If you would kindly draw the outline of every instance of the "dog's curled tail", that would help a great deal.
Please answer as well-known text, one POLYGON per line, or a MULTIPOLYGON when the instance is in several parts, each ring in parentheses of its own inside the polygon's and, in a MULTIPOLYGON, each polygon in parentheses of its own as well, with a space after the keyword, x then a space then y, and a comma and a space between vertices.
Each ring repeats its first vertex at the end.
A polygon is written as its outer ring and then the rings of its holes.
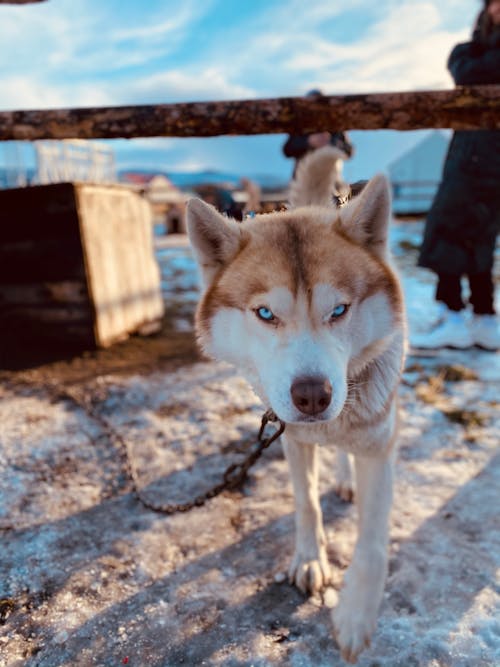
POLYGON ((294 179, 290 185, 288 196, 289 205, 293 208, 310 205, 332 206, 332 196, 337 193, 337 184, 341 181, 342 165, 346 155, 336 147, 328 145, 313 151, 307 155, 299 162, 294 179))

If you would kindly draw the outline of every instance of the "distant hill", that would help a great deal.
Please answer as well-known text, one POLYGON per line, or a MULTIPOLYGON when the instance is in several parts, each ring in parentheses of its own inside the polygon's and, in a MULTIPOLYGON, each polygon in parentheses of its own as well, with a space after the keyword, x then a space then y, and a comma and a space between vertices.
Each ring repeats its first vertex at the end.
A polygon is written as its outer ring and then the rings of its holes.
MULTIPOLYGON (((189 189, 205 183, 224 184, 234 187, 239 186, 240 176, 233 173, 214 170, 205 170, 189 172, 166 172, 161 170, 137 169, 132 167, 118 171, 118 181, 123 182, 148 182, 153 177, 159 175, 164 176, 180 189, 189 189)), ((277 176, 261 174, 248 177, 254 181, 264 190, 284 189, 288 184, 277 176)), ((11 187, 15 187, 15 177, 13 173, 4 167, 0 167, 0 189, 11 187)), ((29 169, 27 174, 28 182, 32 182, 35 175, 35 169, 29 169)))
POLYGON ((388 170, 393 188, 393 212, 401 214, 423 214, 427 213, 431 205, 441 179, 443 166, 449 143, 449 137, 440 131, 433 131, 425 136, 422 140, 410 149, 406 151, 388 166, 388 170))
MULTIPOLYGON (((240 176, 236 174, 227 172, 222 172, 215 170, 205 170, 189 172, 170 172, 130 168, 119 172, 119 180, 127 180, 127 176, 131 174, 144 177, 145 182, 155 175, 162 175, 169 179, 174 185, 182 189, 186 189, 193 188, 199 185, 208 183, 219 184, 227 184, 231 186, 237 186, 240 181, 240 176)), ((255 175, 249 177, 264 189, 284 188, 287 184, 277 177, 272 175, 255 175)))

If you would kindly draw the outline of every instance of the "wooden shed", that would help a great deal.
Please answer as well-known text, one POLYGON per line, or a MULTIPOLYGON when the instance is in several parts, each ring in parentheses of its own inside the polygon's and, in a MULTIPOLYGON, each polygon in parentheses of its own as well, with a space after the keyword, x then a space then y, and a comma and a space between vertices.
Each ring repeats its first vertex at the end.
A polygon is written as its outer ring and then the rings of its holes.
POLYGON ((152 328, 161 319, 163 312, 159 270, 154 255, 150 205, 140 196, 124 186, 81 183, 60 183, 0 191, 0 339, 21 332, 23 338, 37 340, 40 336, 84 346, 105 347, 141 329, 152 328))

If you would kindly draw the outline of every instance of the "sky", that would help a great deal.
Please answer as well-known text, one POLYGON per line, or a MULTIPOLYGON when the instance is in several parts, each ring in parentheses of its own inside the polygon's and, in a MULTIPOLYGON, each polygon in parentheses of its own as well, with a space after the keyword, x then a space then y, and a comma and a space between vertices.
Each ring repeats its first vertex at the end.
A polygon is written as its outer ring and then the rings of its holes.
MULTIPOLYGON (((326 95, 450 88, 454 85, 446 69, 446 59, 455 43, 467 40, 481 3, 477 0, 355 0, 343 3, 331 0, 124 0, 50 0, 32 5, 0 6, 0 110, 57 108, 264 98, 302 95, 312 88, 320 88, 326 95)), ((244 175, 268 174, 286 180, 294 165, 281 154, 285 135, 179 139, 161 138, 113 141, 118 167, 171 171, 211 169, 244 175)), ((344 165, 347 180, 370 177, 420 140, 425 132, 357 131, 349 134, 356 148, 354 157, 344 165)), ((11 158, 0 145, 0 166, 11 158)), ((24 161, 31 161, 31 147, 23 150, 24 161)))

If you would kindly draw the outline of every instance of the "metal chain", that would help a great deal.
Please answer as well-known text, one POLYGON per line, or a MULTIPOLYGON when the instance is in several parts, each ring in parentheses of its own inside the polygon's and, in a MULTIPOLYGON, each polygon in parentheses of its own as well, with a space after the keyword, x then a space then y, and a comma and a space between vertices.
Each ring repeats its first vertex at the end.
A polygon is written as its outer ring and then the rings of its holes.
POLYGON ((68 400, 85 411, 87 415, 97 423, 110 439, 115 440, 120 445, 123 455, 127 476, 131 483, 133 492, 136 498, 144 507, 157 513, 170 514, 189 511, 194 508, 204 505, 206 501, 219 495, 225 490, 234 489, 238 487, 245 481, 248 471, 260 457, 263 451, 267 448, 284 432, 285 423, 278 418, 272 410, 266 411, 262 418, 256 446, 241 463, 234 463, 229 466, 224 473, 221 482, 197 496, 193 500, 183 503, 171 503, 163 504, 151 502, 141 491, 139 478, 133 462, 133 457, 130 444, 105 418, 101 416, 87 400, 83 402, 68 390, 50 386, 49 391, 57 399, 68 400), (265 426, 270 422, 279 422, 279 426, 270 436, 264 437, 265 426))

